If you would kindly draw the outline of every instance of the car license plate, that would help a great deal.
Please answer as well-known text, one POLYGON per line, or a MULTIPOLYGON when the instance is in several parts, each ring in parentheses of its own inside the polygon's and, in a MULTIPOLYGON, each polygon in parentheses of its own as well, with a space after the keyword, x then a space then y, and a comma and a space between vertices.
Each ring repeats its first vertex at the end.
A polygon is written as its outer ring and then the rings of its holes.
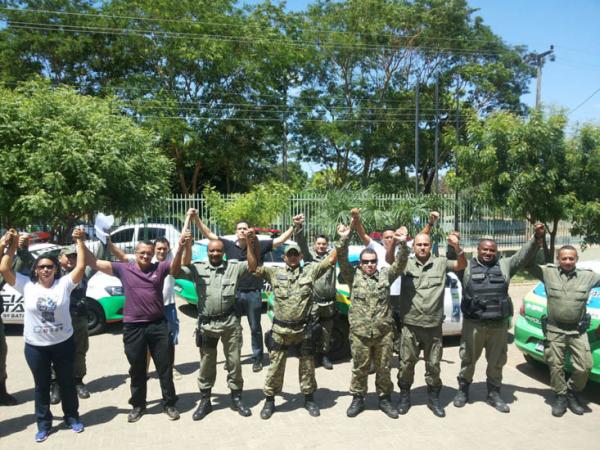
POLYGON ((536 343, 535 347, 536 351, 544 353, 544 343, 541 341, 540 341, 536 343))

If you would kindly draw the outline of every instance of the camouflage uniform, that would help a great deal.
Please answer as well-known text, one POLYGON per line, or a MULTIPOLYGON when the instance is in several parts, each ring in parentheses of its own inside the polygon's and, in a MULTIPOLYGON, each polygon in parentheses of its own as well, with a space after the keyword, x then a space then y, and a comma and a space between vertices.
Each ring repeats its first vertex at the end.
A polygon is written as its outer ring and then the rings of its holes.
MULTIPOLYGON (((331 338, 336 310, 335 306, 336 294, 336 275, 335 266, 331 266, 324 275, 315 282, 312 295, 313 305, 311 313, 312 317, 320 323, 322 328, 321 340, 317 351, 324 355, 328 355, 330 348, 331 338)), ((313 262, 318 263, 329 257, 329 253, 323 255, 319 255, 308 247, 306 239, 302 228, 295 230, 294 240, 298 243, 302 253, 304 262, 309 263, 313 262)))
POLYGON ((192 264, 182 267, 180 277, 195 282, 198 301, 198 326, 197 333, 200 333, 200 368, 198 378, 198 386, 200 391, 207 392, 215 385, 216 373, 217 343, 221 338, 228 372, 227 380, 229 388, 233 391, 240 391, 243 387, 243 383, 241 363, 241 340, 242 332, 239 318, 234 313, 235 297, 237 284, 240 277, 248 273, 248 263, 235 260, 224 261, 218 266, 213 266, 207 261, 192 264))
POLYGON ((581 333, 577 330, 577 326, 586 313, 586 305, 590 291, 594 287, 600 286, 600 275, 589 270, 576 269, 570 272, 563 271, 560 267, 553 264, 535 265, 530 268, 531 273, 544 283, 547 296, 547 324, 545 358, 550 370, 551 386, 556 395, 565 395, 569 389, 578 393, 585 387, 592 364, 592 359, 587 332, 581 333), (567 383, 564 374, 565 357, 568 350, 570 352, 573 369, 571 376, 567 383))
POLYGON ((419 358, 420 351, 423 350, 426 367, 425 378, 428 387, 439 390, 442 385, 440 377, 440 363, 442 356, 442 329, 446 271, 453 268, 455 262, 443 257, 435 257, 431 255, 427 262, 421 263, 414 255, 409 258, 406 268, 402 274, 402 288, 400 300, 400 314, 403 325, 401 333, 400 365, 398 376, 398 383, 401 389, 409 389, 414 380, 414 368, 419 358))
POLYGON ((362 271, 351 267, 348 261, 348 239, 342 239, 336 243, 342 279, 350 285, 351 295, 351 304, 348 315, 350 326, 350 335, 353 365, 350 392, 354 395, 364 396, 367 392, 367 383, 370 361, 372 353, 376 370, 376 390, 379 397, 389 396, 393 390, 393 385, 390 374, 393 348, 394 326, 389 290, 390 286, 405 268, 409 252, 405 243, 401 244, 401 249, 392 266, 383 268, 370 277, 362 271))
POLYGON ((325 274, 332 265, 328 258, 319 263, 297 268, 286 267, 258 267, 255 275, 264 278, 272 285, 274 296, 274 319, 272 329, 272 337, 274 344, 269 354, 270 360, 269 370, 265 381, 264 392, 267 397, 271 397, 281 392, 283 383, 288 346, 302 344, 299 359, 299 373, 301 392, 306 395, 313 393, 317 387, 315 376, 315 365, 310 338, 307 334, 307 321, 312 305, 312 291, 316 280, 325 274))

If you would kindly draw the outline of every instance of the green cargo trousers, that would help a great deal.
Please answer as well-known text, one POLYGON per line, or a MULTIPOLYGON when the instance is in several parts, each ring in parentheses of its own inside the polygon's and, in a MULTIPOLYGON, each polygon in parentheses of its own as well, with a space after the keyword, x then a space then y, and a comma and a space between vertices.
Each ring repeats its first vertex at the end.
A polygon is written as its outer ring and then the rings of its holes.
POLYGON ((414 383, 414 369, 419 357, 421 350, 424 354, 425 366, 425 380, 427 385, 432 388, 441 388, 442 384, 440 377, 440 362, 442 358, 443 349, 442 340, 442 325, 428 328, 404 324, 402 328, 400 340, 400 362, 398 376, 398 385, 402 388, 408 388, 414 383))
POLYGON ((333 329, 335 312, 336 310, 334 301, 327 303, 320 304, 314 301, 311 313, 314 319, 318 320, 322 327, 321 340, 318 350, 321 354, 328 355, 330 348, 332 331, 333 329))
POLYGON ((206 331, 207 338, 203 340, 199 350, 200 354, 200 368, 197 382, 200 390, 208 390, 213 388, 216 378, 217 345, 220 338, 225 356, 225 366, 228 372, 227 379, 227 383, 230 390, 243 390, 243 382, 241 360, 242 330, 239 318, 229 326, 219 328, 219 331, 206 331))
POLYGON ((546 361, 550 370, 550 382, 552 390, 559 395, 565 395, 568 389, 578 392, 584 389, 588 379, 589 373, 593 363, 591 353, 588 337, 586 333, 580 335, 572 332, 564 333, 547 330, 546 338, 547 342, 544 353, 546 361), (565 358, 567 352, 569 352, 573 370, 568 382, 565 379, 564 369, 565 367, 565 358))
MULTIPOLYGON (((272 339, 277 347, 283 346, 285 348, 272 348, 269 354, 270 360, 269 370, 267 374, 263 391, 266 396, 272 396, 281 393, 284 379, 286 360, 287 362, 287 348, 288 346, 301 344, 305 338, 304 333, 290 334, 282 334, 272 331, 272 339)), ((301 355, 299 357, 299 379, 301 392, 306 395, 312 393, 317 389, 317 385, 315 377, 315 368, 314 355, 301 355)))
POLYGON ((391 329, 388 333, 381 337, 373 338, 361 337, 351 333, 350 337, 353 367, 350 388, 350 394, 365 396, 367 392, 367 385, 369 368, 372 354, 376 371, 376 377, 375 381, 376 391, 379 397, 391 395, 393 388, 393 384, 391 380, 391 361, 393 354, 393 341, 394 333, 391 329))
POLYGON ((464 319, 459 354, 461 361, 461 366, 458 377, 468 383, 472 382, 476 364, 484 348, 487 365, 486 374, 487 378, 487 382, 496 387, 500 387, 502 383, 502 370, 507 361, 509 319, 495 320, 482 320, 464 319))

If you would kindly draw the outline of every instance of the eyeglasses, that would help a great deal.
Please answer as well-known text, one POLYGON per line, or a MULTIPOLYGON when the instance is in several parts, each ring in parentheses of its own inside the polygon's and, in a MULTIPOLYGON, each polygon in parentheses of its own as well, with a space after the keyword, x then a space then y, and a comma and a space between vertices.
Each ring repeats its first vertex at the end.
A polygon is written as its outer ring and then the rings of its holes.
POLYGON ((377 263, 377 259, 364 260, 364 259, 359 262, 362 264, 367 265, 371 264, 376 265, 377 263))
POLYGON ((56 267, 53 265, 39 265, 36 267, 38 270, 42 270, 44 269, 48 270, 52 270, 56 267))

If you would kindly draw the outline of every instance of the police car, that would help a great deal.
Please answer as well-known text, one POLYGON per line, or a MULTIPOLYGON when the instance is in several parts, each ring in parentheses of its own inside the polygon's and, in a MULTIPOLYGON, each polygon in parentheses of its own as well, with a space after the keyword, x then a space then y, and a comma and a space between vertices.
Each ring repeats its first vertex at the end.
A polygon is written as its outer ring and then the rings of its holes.
MULTIPOLYGON (((544 352, 544 338, 540 319, 547 314, 547 299, 544 284, 540 281, 524 298, 515 324, 514 341, 518 349, 523 353, 526 360, 530 363, 545 363, 544 352)), ((591 289, 587 304, 587 311, 591 316, 591 322, 587 332, 593 360, 593 366, 589 377, 591 381, 600 382, 600 287, 591 289)), ((587 261, 576 264, 578 268, 592 270, 600 274, 600 261, 587 261)), ((567 371, 571 370, 570 356, 568 354, 566 364, 567 371)))

